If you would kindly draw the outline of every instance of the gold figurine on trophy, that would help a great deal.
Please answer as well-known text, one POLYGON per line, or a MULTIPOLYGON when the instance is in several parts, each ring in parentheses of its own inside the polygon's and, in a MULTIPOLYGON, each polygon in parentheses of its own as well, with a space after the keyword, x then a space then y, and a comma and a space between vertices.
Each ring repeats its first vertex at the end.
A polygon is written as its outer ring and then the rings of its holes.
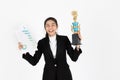
POLYGON ((78 17, 77 11, 72 11, 73 21, 75 22, 72 22, 71 31, 73 32, 72 37, 72 45, 81 45, 81 36, 80 29, 80 25, 77 21, 77 15, 78 17))

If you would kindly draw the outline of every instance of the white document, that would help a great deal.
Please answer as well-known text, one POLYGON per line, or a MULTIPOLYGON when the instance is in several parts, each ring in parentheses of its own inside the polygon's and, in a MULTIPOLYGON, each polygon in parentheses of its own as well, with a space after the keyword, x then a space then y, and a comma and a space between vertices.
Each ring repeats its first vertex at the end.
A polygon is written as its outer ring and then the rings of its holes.
POLYGON ((32 36, 32 35, 29 30, 27 26, 22 26, 18 27, 18 29, 16 31, 16 35, 17 41, 21 43, 23 46, 24 47, 20 50, 25 53, 26 52, 31 52, 35 51, 37 46, 35 45, 37 45, 35 41, 32 36))

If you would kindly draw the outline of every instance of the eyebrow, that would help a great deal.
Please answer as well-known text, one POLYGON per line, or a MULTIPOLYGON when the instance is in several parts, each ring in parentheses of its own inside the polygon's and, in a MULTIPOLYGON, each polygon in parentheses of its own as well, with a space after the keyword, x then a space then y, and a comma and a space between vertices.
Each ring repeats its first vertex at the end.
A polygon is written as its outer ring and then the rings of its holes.
MULTIPOLYGON (((54 24, 56 25, 56 23, 51 23, 54 24)), ((45 24, 48 25, 50 24, 45 24)))
POLYGON ((52 24, 57 24, 54 22, 52 22, 52 24))

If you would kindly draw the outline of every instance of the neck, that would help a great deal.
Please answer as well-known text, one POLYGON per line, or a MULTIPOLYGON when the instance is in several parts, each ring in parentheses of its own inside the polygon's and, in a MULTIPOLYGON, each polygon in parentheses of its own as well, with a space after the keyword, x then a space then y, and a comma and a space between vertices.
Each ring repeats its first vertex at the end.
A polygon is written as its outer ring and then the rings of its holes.
POLYGON ((55 34, 53 35, 49 35, 49 37, 53 37, 57 35, 55 34))

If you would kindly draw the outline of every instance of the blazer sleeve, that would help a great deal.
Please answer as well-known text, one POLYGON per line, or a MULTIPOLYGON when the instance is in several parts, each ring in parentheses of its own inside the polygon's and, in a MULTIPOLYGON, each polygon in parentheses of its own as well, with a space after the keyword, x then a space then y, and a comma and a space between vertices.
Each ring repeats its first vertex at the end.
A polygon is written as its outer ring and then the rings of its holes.
POLYGON ((37 47, 38 50, 36 50, 34 56, 30 55, 30 53, 28 51, 27 53, 22 55, 22 59, 23 58, 28 61, 31 65, 35 66, 38 62, 41 57, 42 53, 42 43, 43 42, 39 41, 37 47))
POLYGON ((76 46, 74 50, 73 47, 72 47, 70 42, 67 36, 66 39, 66 48, 67 52, 70 57, 72 61, 77 61, 77 60, 79 56, 82 52, 81 48, 80 47, 78 51, 77 49, 76 46))

